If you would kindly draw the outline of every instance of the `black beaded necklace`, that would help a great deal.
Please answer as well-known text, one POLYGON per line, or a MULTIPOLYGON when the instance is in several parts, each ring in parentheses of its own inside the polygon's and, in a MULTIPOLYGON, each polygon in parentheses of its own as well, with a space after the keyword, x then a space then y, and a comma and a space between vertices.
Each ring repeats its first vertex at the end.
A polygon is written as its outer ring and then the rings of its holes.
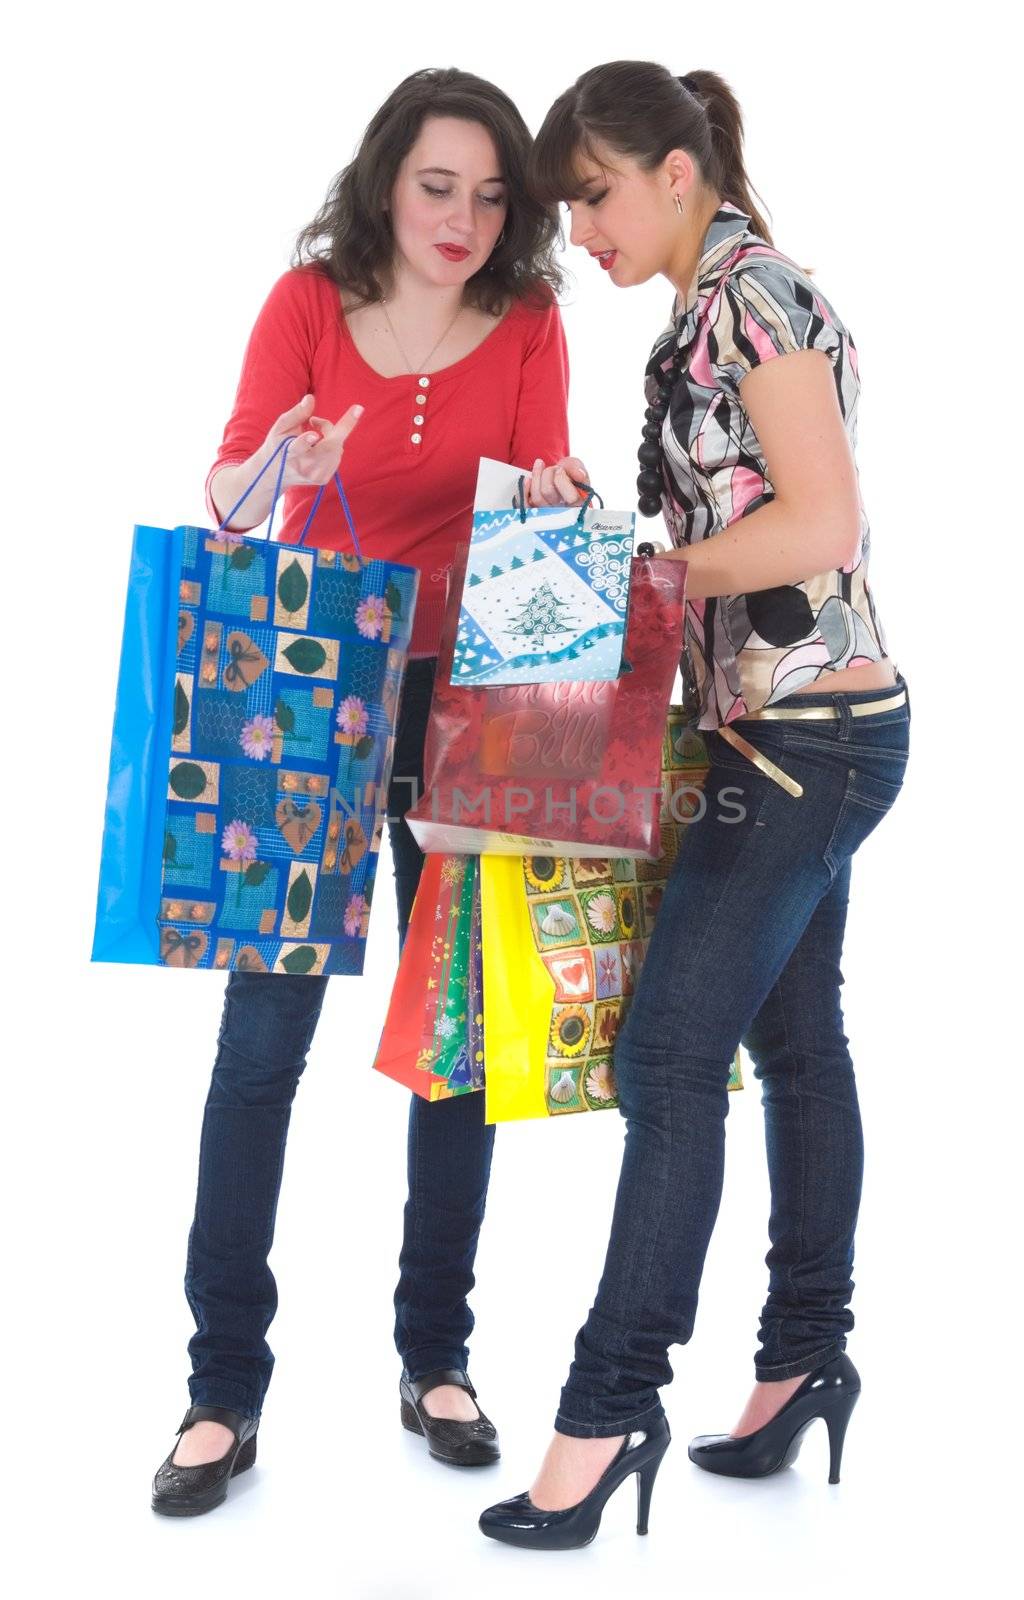
POLYGON ((636 481, 639 498, 638 507, 641 514, 652 518, 662 510, 664 452, 662 444, 663 425, 669 409, 671 397, 689 353, 689 345, 681 345, 676 350, 669 370, 662 375, 654 402, 645 409, 645 423, 642 430, 643 440, 637 452, 641 470, 636 481))

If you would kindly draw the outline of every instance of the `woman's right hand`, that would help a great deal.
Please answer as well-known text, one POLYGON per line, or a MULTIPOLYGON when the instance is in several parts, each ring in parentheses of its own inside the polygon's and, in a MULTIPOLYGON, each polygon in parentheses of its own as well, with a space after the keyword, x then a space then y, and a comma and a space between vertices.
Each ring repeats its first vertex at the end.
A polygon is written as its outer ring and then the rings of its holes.
POLYGON ((278 418, 269 431, 260 452, 264 460, 268 460, 284 438, 290 438, 294 441, 288 450, 282 488, 318 486, 328 483, 338 469, 347 440, 363 414, 364 408, 355 404, 335 423, 313 415, 314 397, 308 393, 293 407, 278 418))
POLYGON ((545 467, 542 459, 538 458, 526 483, 526 500, 528 505, 534 507, 575 504, 583 498, 583 493, 575 487, 578 482, 589 483, 588 473, 584 463, 578 458, 569 456, 550 467, 545 467))
POLYGON ((237 507, 241 522, 228 525, 229 532, 246 532, 261 524, 269 515, 276 483, 276 464, 257 484, 255 480, 286 437, 293 441, 288 450, 281 487, 317 487, 328 483, 338 468, 347 440, 363 414, 363 406, 353 405, 336 424, 312 415, 314 398, 306 394, 298 404, 281 415, 271 427, 264 442, 247 461, 221 467, 210 480, 210 501, 219 523, 229 508, 237 507))

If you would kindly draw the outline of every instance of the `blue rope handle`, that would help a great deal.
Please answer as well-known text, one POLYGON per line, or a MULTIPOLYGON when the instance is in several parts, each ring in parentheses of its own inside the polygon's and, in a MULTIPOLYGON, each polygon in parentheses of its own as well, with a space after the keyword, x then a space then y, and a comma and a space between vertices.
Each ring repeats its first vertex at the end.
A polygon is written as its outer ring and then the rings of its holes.
MULTIPOLYGON (((597 490, 587 483, 570 476, 570 480, 577 489, 586 494, 586 498, 581 506, 577 520, 577 526, 583 526, 585 514, 593 500, 597 499, 601 509, 604 509, 604 502, 597 490)), ((527 521, 526 508, 525 475, 520 475, 517 482, 517 489, 513 496, 513 509, 519 511, 521 524, 527 521)))
MULTIPOLYGON (((333 479, 348 526, 355 552, 361 563, 365 565, 365 560, 363 556, 356 532, 352 513, 339 474, 335 472, 333 479)), ((298 544, 302 545, 321 501, 326 486, 321 484, 299 538, 298 544)))
MULTIPOLYGON (((216 533, 222 532, 232 520, 237 512, 269 469, 278 455, 282 453, 287 454, 287 449, 293 441, 290 437, 281 442, 260 471, 248 486, 236 503, 219 524, 216 533)), ((283 471, 283 465, 278 477, 278 489, 283 471)), ((276 488, 274 503, 275 507, 278 490, 276 488)), ((273 507, 270 515, 273 516, 273 507)))
POLYGON ((586 498, 581 506, 577 520, 577 526, 583 527, 585 514, 593 500, 597 500, 602 511, 605 504, 597 490, 587 483, 570 477, 570 480, 577 489, 586 494, 586 498))
MULTIPOLYGON (((277 475, 265 538, 270 540, 278 502, 281 495, 288 450, 294 442, 294 437, 288 437, 279 444, 263 467, 216 529, 218 535, 230 522, 280 454, 281 460, 277 475)), ((338 472, 334 472, 333 478, 347 523, 356 555, 362 565, 366 564, 358 539, 351 510, 338 472)), ((320 485, 297 542, 300 546, 304 544, 307 533, 322 499, 326 485, 320 485)))
POLYGON ((281 493, 288 451, 294 440, 290 437, 284 441, 284 446, 281 456, 280 464, 275 484, 265 538, 270 541, 277 506, 281 493))

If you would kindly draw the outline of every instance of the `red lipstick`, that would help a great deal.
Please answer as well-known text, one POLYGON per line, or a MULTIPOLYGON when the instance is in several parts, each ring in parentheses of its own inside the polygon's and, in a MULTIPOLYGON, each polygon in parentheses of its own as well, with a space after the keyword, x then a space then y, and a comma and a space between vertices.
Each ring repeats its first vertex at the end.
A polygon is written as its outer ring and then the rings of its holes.
POLYGON ((453 244, 448 243, 435 245, 435 247, 444 258, 454 263, 458 263, 467 259, 471 253, 468 248, 453 244))

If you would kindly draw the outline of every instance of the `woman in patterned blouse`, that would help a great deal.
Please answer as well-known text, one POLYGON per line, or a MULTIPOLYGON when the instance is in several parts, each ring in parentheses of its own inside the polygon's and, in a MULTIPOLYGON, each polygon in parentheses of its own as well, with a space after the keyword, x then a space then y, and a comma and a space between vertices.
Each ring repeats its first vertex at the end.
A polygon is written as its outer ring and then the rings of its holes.
MULTIPOLYGON (((792 1461, 808 1423, 821 1416, 830 1432, 830 1481, 838 1481, 843 1438, 861 1383, 845 1351, 863 1151, 855 1078, 842 1026, 840 962, 853 854, 897 798, 908 755, 907 685, 891 663, 868 579, 869 536, 854 459, 859 372, 853 339, 811 277, 774 248, 744 173, 741 111, 727 85, 711 71, 676 78, 655 63, 616 62, 587 71, 550 109, 533 151, 532 186, 537 199, 568 201, 573 238, 623 289, 663 275, 676 290, 671 319, 648 360, 639 492, 642 512, 662 511, 675 547, 661 558, 686 560, 688 577, 683 674, 689 709, 707 741, 711 763, 702 808, 673 869, 629 1016, 616 1039, 615 1070, 627 1135, 606 1265, 595 1302, 579 1334, 546 1459, 531 1491, 483 1513, 485 1534, 535 1548, 572 1547, 592 1539, 607 1495, 635 1472, 640 1493, 639 1532, 669 1433, 658 1390, 672 1379, 668 1348, 692 1337, 702 1267, 721 1198, 728 1071, 738 1042, 744 1042, 762 1087, 771 1193, 769 1291, 761 1317, 754 1390, 733 1432, 693 1440, 690 1457, 707 1471, 761 1477, 792 1461)), ((550 470, 542 489, 552 503, 561 499, 550 470)))

